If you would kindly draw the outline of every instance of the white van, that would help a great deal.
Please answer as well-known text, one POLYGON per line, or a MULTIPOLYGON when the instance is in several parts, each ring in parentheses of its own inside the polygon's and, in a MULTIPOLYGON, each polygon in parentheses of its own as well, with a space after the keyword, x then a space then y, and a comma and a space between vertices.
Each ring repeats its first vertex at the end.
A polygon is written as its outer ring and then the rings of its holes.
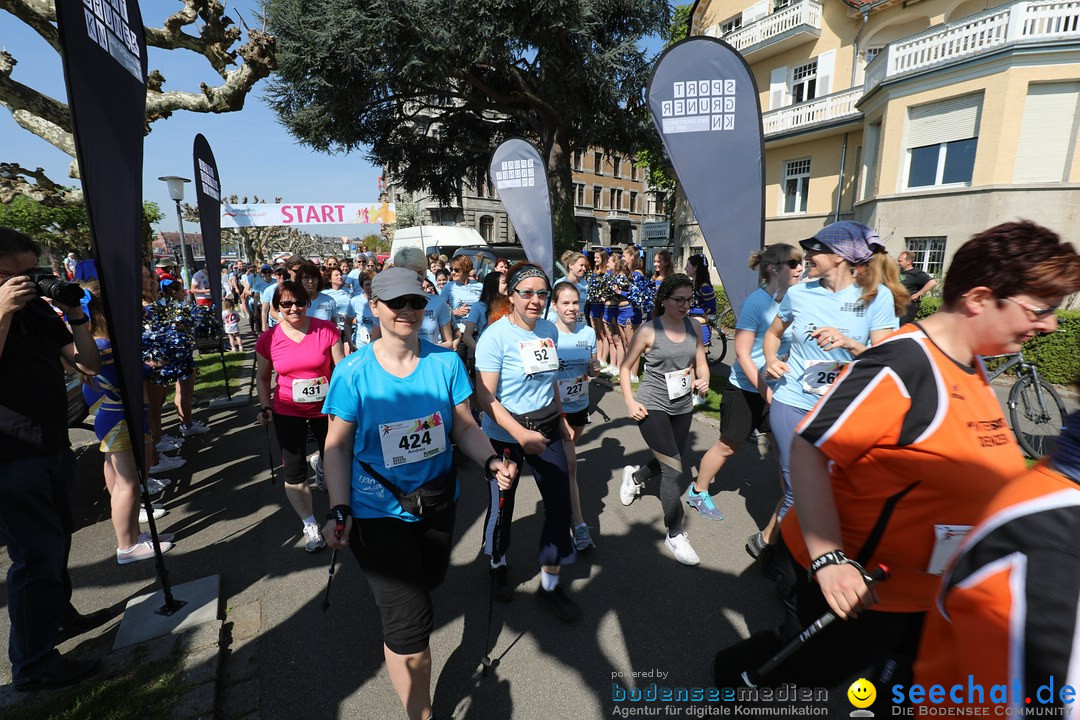
POLYGON ((452 258, 456 249, 462 247, 489 247, 480 234, 472 228, 453 226, 419 226, 395 230, 390 253, 390 263, 400 248, 415 247, 421 249, 426 255, 434 251, 452 258))

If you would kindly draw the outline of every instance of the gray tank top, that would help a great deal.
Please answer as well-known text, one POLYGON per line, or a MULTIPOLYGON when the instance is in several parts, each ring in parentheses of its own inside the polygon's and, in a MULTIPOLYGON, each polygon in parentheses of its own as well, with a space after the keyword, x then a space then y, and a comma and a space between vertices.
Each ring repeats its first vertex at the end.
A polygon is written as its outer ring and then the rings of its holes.
MULTIPOLYGON (((681 371, 694 367, 697 347, 696 335, 690 319, 684 318, 685 338, 679 343, 672 342, 663 328, 662 319, 658 317, 652 321, 655 337, 652 348, 643 355, 644 367, 642 380, 638 388, 636 399, 650 411, 656 410, 672 415, 677 415, 692 412, 692 391, 674 400, 670 399, 666 373, 681 371)), ((692 383, 693 375, 686 376, 686 383, 692 383)))

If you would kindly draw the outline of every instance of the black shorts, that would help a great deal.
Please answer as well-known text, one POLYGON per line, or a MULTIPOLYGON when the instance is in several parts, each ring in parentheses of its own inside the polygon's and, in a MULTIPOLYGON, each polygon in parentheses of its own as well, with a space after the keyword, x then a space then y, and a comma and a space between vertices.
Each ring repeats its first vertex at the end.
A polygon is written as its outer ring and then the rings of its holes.
POLYGON ((758 392, 748 392, 733 384, 729 380, 725 385, 722 396, 720 436, 731 444, 739 444, 747 440, 755 428, 762 433, 770 432, 769 413, 769 405, 758 392))
POLYGON ((433 629, 433 610, 430 593, 443 582, 449 565, 456 506, 452 506, 414 523, 391 518, 354 518, 349 545, 363 570, 374 595, 382 620, 384 642, 391 651, 400 655, 419 653, 426 649, 433 629))
POLYGON ((566 413, 566 420, 571 427, 582 427, 589 423, 589 414, 588 407, 579 411, 566 413))

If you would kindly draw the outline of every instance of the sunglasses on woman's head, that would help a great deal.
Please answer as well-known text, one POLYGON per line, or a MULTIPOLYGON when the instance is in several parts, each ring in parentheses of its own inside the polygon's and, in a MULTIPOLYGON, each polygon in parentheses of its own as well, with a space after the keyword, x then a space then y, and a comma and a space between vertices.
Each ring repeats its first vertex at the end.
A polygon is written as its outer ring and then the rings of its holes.
POLYGON ((427 307, 427 298, 423 296, 411 295, 382 301, 389 308, 396 311, 401 310, 407 305, 414 310, 421 310, 427 307))
POLYGON ((299 301, 285 300, 279 302, 279 307, 285 309, 290 309, 294 307, 294 306, 302 308, 308 305, 308 301, 299 301))

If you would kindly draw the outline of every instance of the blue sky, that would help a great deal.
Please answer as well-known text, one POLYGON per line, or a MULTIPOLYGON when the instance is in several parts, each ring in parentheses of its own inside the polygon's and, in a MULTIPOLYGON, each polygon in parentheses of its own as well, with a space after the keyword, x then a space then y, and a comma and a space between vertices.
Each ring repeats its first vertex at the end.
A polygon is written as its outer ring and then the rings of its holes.
MULTIPOLYGON (((326 155, 301 145, 286 132, 262 99, 267 87, 265 80, 256 85, 241 112, 221 114, 178 112, 153 124, 144 144, 144 199, 158 203, 167 216, 157 229, 176 231, 175 207, 158 176, 175 175, 192 178, 192 145, 195 134, 203 133, 212 147, 219 170, 223 195, 257 196, 271 203, 277 195, 287 202, 374 202, 378 196, 377 179, 380 174, 358 150, 348 155, 326 155)), ((13 79, 64 102, 66 97, 61 58, 38 35, 6 12, 0 12, 0 46, 12 54, 18 63, 12 75, 13 79)), ((0 114, 0 159, 32 168, 42 167, 53 181, 74 185, 78 182, 67 177, 70 157, 17 125, 5 109, 0 114)), ((220 78, 201 55, 182 50, 168 51, 149 48, 149 69, 159 69, 166 78, 165 90, 198 91, 199 83, 220 84, 220 78)), ((181 5, 167 0, 140 2, 146 25, 160 26, 164 18, 181 5)), ((321 234, 359 237, 378 230, 378 225, 344 225, 311 228, 321 234)), ((225 3, 231 17, 240 14, 249 25, 256 25, 252 0, 225 3)), ((194 203, 194 189, 188 184, 184 202, 194 203)), ((650 50, 660 49, 659 38, 644 44, 650 50)), ((185 230, 198 231, 186 223, 185 230)))

